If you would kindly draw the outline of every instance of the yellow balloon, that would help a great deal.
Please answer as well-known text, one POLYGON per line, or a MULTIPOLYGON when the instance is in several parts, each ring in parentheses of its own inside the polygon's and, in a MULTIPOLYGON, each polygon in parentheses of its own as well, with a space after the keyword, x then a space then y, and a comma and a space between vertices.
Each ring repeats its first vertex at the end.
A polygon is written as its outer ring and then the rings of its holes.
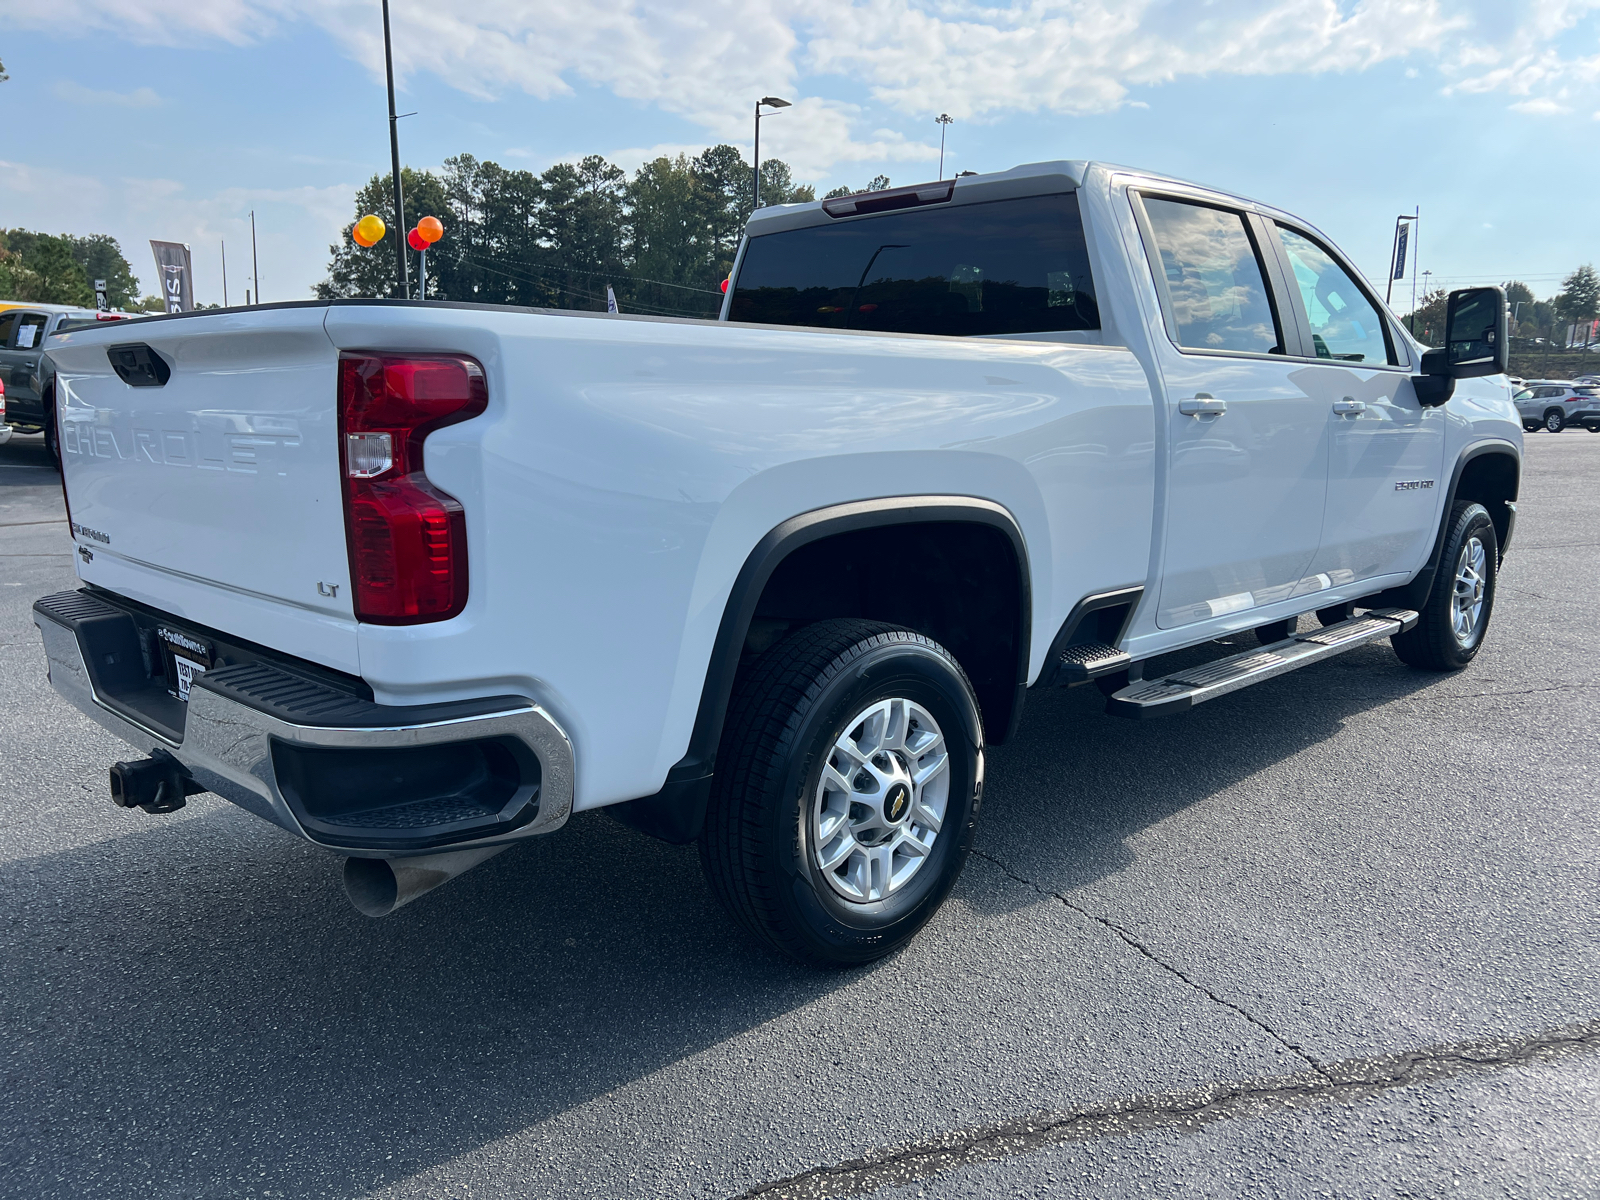
POLYGON ((386 226, 383 220, 375 214, 368 214, 358 221, 353 232, 357 241, 367 246, 371 246, 383 238, 386 232, 386 226))

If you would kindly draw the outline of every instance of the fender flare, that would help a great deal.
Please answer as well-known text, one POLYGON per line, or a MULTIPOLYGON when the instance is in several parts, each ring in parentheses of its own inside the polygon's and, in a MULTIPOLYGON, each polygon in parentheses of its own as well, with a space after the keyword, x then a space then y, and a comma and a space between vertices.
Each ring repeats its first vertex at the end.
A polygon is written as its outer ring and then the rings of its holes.
POLYGON ((661 790, 650 796, 609 806, 607 810, 624 823, 666 841, 681 844, 698 838, 711 790, 716 754, 747 633, 765 586, 784 559, 804 545, 840 533, 875 527, 907 524, 965 522, 994 528, 1008 539, 1017 563, 1019 610, 1015 699, 1007 728, 993 741, 1002 742, 1016 727, 1026 689, 1031 639, 1031 572, 1025 542, 1018 522, 1004 506, 971 496, 892 496, 827 506, 789 518, 768 532, 750 551, 729 592, 707 667, 696 719, 686 753, 668 772, 661 790))

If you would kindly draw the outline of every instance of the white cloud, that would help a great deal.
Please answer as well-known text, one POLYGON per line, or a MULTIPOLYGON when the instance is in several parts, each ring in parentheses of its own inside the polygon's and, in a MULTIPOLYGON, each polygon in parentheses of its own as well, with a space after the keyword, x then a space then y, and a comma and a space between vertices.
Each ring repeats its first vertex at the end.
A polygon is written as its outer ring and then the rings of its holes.
POLYGON ((1523 101, 1515 102, 1509 106, 1515 111, 1530 115, 1559 115, 1571 112, 1571 108, 1547 97, 1542 97, 1523 101))
POLYGON ((137 88, 130 93, 120 93, 113 91, 94 90, 69 80, 62 79, 53 84, 52 91, 57 98, 74 103, 103 106, 108 105, 138 108, 156 107, 165 102, 152 88, 145 86, 137 88))
MULTIPOLYGON (((1517 111, 1537 115, 1568 110, 1600 93, 1600 58, 1571 58, 1560 40, 1600 5, 1600 0, 1303 0, 1018 0, 1007 7, 978 0, 699 0, 693 5, 615 0, 392 0, 397 75, 429 72, 467 94, 488 99, 519 91, 543 99, 593 85, 687 119, 713 139, 748 146, 751 97, 778 93, 798 102, 764 129, 774 150, 807 177, 860 161, 923 161, 937 155, 936 141, 860 130, 864 110, 826 96, 834 79, 848 80, 850 91, 909 118, 945 111, 964 122, 994 121, 1014 112, 1090 113, 1146 102, 1130 93, 1183 77, 1356 72, 1390 60, 1441 71, 1450 91, 1503 94, 1517 111)), ((238 44, 265 38, 293 22, 317 25, 376 77, 382 74, 382 30, 370 0, 58 0, 48 11, 48 28, 112 29, 132 40, 184 44, 216 39, 238 44)), ((44 26, 43 8, 19 23, 44 26)))

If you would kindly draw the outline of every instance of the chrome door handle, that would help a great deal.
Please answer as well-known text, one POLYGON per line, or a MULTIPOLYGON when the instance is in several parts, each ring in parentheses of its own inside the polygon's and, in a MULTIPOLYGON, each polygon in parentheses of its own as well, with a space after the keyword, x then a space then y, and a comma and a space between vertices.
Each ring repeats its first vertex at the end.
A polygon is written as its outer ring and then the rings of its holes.
POLYGON ((1360 414, 1366 410, 1366 404, 1362 401, 1350 397, 1346 397, 1332 405, 1332 410, 1335 414, 1346 415, 1360 414))
POLYGON ((1192 416, 1216 416, 1225 413, 1227 405, 1225 401, 1218 400, 1206 393, 1198 393, 1194 398, 1181 400, 1179 404, 1180 414, 1192 416))

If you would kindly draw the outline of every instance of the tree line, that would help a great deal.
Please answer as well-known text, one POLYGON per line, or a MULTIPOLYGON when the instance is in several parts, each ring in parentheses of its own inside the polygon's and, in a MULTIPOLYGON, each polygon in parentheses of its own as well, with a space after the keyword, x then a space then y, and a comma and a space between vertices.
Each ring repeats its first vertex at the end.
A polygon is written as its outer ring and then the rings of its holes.
MULTIPOLYGON (((753 208, 751 167, 735 146, 716 145, 695 156, 657 157, 629 175, 599 155, 557 164, 542 173, 507 168, 463 154, 445 160, 439 173, 401 168, 406 228, 429 214, 444 222, 445 237, 426 252, 428 298, 567 309, 605 310, 609 285, 624 311, 685 317, 715 317, 742 232, 753 208)), ((331 247, 328 277, 313 290, 322 298, 390 295, 395 285, 395 239, 406 235, 394 222, 391 175, 374 176, 356 195, 352 223, 369 212, 382 216, 390 227, 381 242, 363 249, 345 235, 331 247)), ((816 198, 813 186, 795 182, 788 164, 772 158, 761 162, 762 204, 805 202, 816 198)), ((877 176, 866 190, 889 187, 888 177, 877 176)), ((851 194, 855 189, 840 186, 827 196, 851 194)), ((410 250, 413 282, 418 260, 410 250)))
MULTIPOLYGON (((0 231, 0 299, 95 307, 94 280, 105 279, 111 308, 122 309, 140 306, 137 280, 116 239, 103 233, 81 236, 48 234, 17 228, 0 231)), ((159 299, 151 297, 151 302, 163 308, 159 299)))
MULTIPOLYGON (((1564 277, 1561 291, 1549 300, 1537 300, 1527 284, 1514 280, 1502 283, 1511 313, 1510 332, 1514 339, 1543 339, 1547 344, 1559 340, 1564 346, 1567 327, 1593 322, 1600 314, 1600 275, 1591 264, 1583 264, 1564 277)), ((1447 290, 1439 289, 1427 294, 1405 322, 1425 345, 1440 346, 1444 345, 1447 290)))

